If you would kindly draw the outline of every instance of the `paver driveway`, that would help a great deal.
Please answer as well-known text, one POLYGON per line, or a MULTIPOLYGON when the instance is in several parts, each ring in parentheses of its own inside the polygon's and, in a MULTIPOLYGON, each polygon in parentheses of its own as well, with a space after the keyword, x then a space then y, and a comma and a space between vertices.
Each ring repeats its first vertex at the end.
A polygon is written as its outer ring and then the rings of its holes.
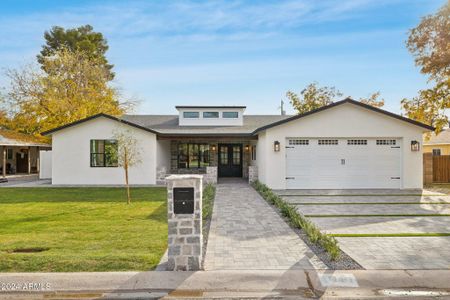
POLYGON ((215 200, 204 265, 205 270, 234 269, 324 269, 328 268, 322 262, 273 209, 259 195, 256 191, 245 182, 232 180, 219 183, 217 187, 215 200))
POLYGON ((375 190, 307 191, 291 191, 277 191, 283 198, 296 206, 298 210, 311 219, 322 230, 331 234, 356 234, 373 235, 368 237, 337 237, 341 248, 345 252, 366 269, 448 269, 450 265, 450 236, 404 237, 375 237, 376 234, 413 234, 450 233, 450 200, 449 196, 424 191, 424 195, 419 195, 423 191, 375 190))

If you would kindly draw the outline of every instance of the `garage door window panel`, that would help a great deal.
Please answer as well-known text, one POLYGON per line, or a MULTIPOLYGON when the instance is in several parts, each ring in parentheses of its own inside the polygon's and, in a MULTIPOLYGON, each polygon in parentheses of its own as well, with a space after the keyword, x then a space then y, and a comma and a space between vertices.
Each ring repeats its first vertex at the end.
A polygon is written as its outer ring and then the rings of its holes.
POLYGON ((289 140, 289 145, 309 145, 309 140, 301 139, 293 139, 289 140))
POLYGON ((396 140, 392 139, 377 139, 376 141, 376 145, 396 145, 396 140))
POLYGON ((338 145, 338 140, 336 139, 325 139, 321 140, 318 140, 318 145, 338 145))
POLYGON ((352 140, 347 140, 347 145, 367 145, 367 140, 351 139, 352 140))

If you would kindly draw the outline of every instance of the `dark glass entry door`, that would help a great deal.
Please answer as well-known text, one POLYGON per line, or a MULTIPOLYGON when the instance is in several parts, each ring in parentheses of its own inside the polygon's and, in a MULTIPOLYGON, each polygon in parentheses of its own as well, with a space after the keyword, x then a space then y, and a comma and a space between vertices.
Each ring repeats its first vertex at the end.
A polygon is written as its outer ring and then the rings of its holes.
POLYGON ((242 144, 218 144, 218 177, 242 177, 242 144))

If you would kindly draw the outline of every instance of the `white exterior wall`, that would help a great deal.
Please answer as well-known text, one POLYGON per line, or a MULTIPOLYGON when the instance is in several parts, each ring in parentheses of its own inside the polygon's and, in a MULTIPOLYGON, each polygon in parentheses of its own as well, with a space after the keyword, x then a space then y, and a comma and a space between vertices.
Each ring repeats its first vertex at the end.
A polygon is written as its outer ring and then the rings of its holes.
POLYGON ((52 136, 52 184, 63 185, 121 185, 125 183, 124 168, 116 167, 90 167, 90 140, 95 139, 111 139, 113 135, 114 130, 123 126, 132 131, 138 141, 138 145, 141 151, 141 163, 129 169, 129 180, 130 184, 156 184, 156 158, 157 154, 156 145, 156 135, 152 133, 130 126, 122 124, 116 121, 104 117, 100 117, 56 132, 52 136))
POLYGON ((157 166, 158 168, 165 167, 167 171, 170 171, 170 163, 171 155, 170 144, 170 140, 157 140, 157 166))
POLYGON ((244 108, 235 108, 231 107, 229 108, 178 108, 179 114, 179 125, 182 126, 243 126, 243 118, 244 108), (203 112, 219 112, 219 118, 203 118, 203 112), (238 112, 238 118, 222 118, 222 112, 238 112), (199 118, 184 118, 183 112, 199 112, 199 118))
POLYGON ((52 151, 50 150, 41 150, 39 156, 39 166, 40 164, 39 171, 39 179, 48 179, 52 178, 52 151))
POLYGON ((266 140, 266 134, 265 132, 261 132, 258 136, 257 147, 257 152, 256 154, 257 158, 258 176, 258 180, 264 183, 267 183, 266 176, 266 171, 267 157, 268 153, 270 150, 267 145, 266 140))
POLYGON ((422 151, 414 152, 410 151, 410 141, 415 140, 421 142, 423 133, 427 130, 397 119, 348 103, 295 120, 269 129, 259 134, 258 149, 257 155, 258 159, 259 179, 273 189, 286 189, 286 159, 285 148, 286 138, 301 137, 309 138, 320 137, 337 137, 341 138, 362 137, 368 138, 383 137, 402 138, 402 170, 402 188, 422 188, 423 184, 422 157, 422 151), (281 145, 279 152, 274 152, 273 147, 274 141, 279 141, 281 145))

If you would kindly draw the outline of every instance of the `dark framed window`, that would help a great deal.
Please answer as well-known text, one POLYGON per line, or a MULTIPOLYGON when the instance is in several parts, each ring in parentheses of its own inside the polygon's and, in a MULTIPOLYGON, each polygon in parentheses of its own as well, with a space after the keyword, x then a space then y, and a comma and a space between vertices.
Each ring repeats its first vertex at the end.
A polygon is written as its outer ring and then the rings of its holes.
POLYGON ((9 148, 7 150, 7 158, 5 158, 9 160, 13 159, 13 149, 9 148))
POLYGON ((90 140, 90 167, 118 167, 118 144, 117 140, 90 140))
POLYGON ((183 112, 183 117, 186 118, 199 118, 199 112, 183 112))
POLYGON ((219 112, 203 112, 203 118, 219 118, 219 112))
POLYGON ((253 145, 252 147, 251 158, 254 162, 256 159, 256 145, 253 145))
POLYGON ((440 156, 441 154, 441 149, 432 149, 432 155, 435 156, 440 156))
POLYGON ((178 168, 200 168, 204 167, 209 166, 210 162, 210 153, 209 144, 185 143, 179 143, 178 146, 178 168))
POLYGON ((222 115, 223 118, 238 118, 239 114, 238 112, 223 112, 222 115))
POLYGON ((232 159, 234 160, 232 161, 233 165, 239 166, 241 163, 241 147, 239 146, 233 146, 232 150, 233 152, 232 159))

